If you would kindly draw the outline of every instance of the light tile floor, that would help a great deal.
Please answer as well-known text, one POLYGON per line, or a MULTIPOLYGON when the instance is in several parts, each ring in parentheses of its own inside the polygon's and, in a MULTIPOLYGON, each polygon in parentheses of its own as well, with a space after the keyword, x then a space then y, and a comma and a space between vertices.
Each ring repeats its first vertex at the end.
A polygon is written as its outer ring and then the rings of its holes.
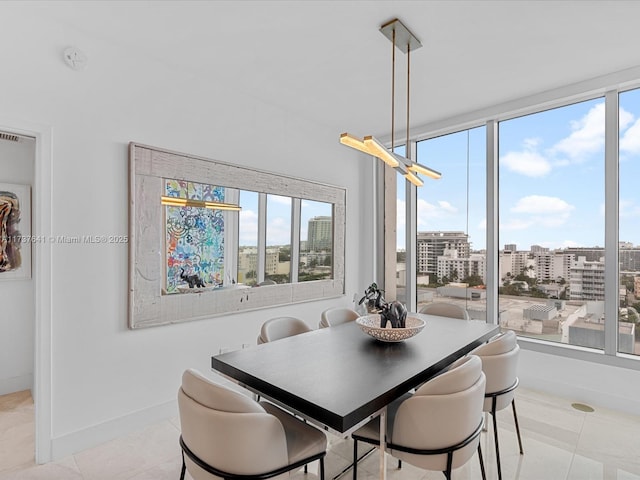
MULTIPOLYGON (((520 457, 510 408, 498 413, 498 418, 503 474, 505 480, 640 480, 640 416, 633 416, 595 407, 595 412, 585 413, 571 408, 571 401, 520 387, 516 398, 525 454, 520 457)), ((36 480, 49 479, 72 480, 177 480, 180 474, 181 458, 178 444, 179 422, 177 418, 164 421, 123 437, 52 463, 36 466, 33 462, 33 404, 29 391, 0 396, 0 480, 36 480)), ((350 463, 352 452, 351 440, 329 436, 330 449, 325 460, 327 480, 350 463)), ((440 480, 444 478, 440 472, 427 472, 404 463, 399 471, 396 460, 388 458, 388 480, 440 480)), ((493 439, 491 432, 482 434, 482 445, 488 479, 497 479, 493 439)), ((358 480, 372 480, 378 478, 378 452, 370 455, 359 464, 358 480)), ((454 480, 480 479, 478 460, 474 457, 468 464, 454 471, 454 480)), ((293 474, 294 480, 316 479, 317 465, 311 464, 307 476, 300 472, 293 474)), ((348 480, 353 476, 350 471, 341 478, 348 480)))

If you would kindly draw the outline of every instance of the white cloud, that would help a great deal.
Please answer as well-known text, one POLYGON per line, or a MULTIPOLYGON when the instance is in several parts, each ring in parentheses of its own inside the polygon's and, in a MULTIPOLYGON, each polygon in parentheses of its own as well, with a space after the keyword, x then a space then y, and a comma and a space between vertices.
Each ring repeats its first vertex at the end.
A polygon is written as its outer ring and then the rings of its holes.
POLYGON ((486 224, 487 226, 486 218, 483 218, 479 223, 477 227, 478 229, 482 230, 486 230, 486 224))
POLYGON ((282 196, 276 195, 269 195, 268 200, 283 205, 291 206, 291 197, 282 196))
POLYGON ((418 199, 417 204, 417 225, 419 230, 422 229, 434 226, 433 221, 435 219, 440 219, 454 216, 458 213, 458 209, 446 201, 442 200, 438 201, 436 205, 428 202, 423 199, 418 199))
POLYGON ((239 245, 257 245, 258 220, 258 215, 255 211, 244 209, 240 212, 239 229, 239 245))
POLYGON ((504 222, 500 222, 500 230, 521 230, 529 228, 533 226, 533 222, 529 220, 515 219, 511 219, 504 222))
POLYGON ((458 209, 452 205, 448 202, 443 200, 439 200, 438 203, 439 207, 443 210, 450 213, 458 213, 458 209))
POLYGON ((527 139, 524 146, 526 150, 517 152, 512 151, 507 153, 500 158, 500 163, 512 171, 530 177, 541 177, 547 175, 551 170, 551 164, 547 159, 534 149, 537 143, 526 143, 532 139, 527 139))
POLYGON ((640 216, 640 206, 636 204, 633 200, 629 200, 621 199, 619 205, 619 217, 636 217, 640 216))
POLYGON ((632 113, 626 111, 624 108, 620 107, 619 110, 619 126, 620 130, 623 130, 627 128, 633 121, 635 117, 632 113))
POLYGON ((291 242, 291 230, 290 232, 291 224, 290 219, 281 217, 274 217, 276 218, 271 218, 267 224, 267 245, 289 245, 291 242))
POLYGON ((584 245, 578 242, 571 240, 565 240, 560 244, 559 248, 570 248, 583 247, 584 245))
POLYGON ((537 195, 530 195, 519 199, 515 206, 510 209, 510 211, 516 213, 539 214, 569 214, 574 208, 574 207, 558 197, 553 197, 537 195))
MULTIPOLYGON (((585 161, 589 155, 603 151, 604 145, 605 123, 605 103, 601 102, 593 106, 582 118, 570 122, 571 134, 555 143, 552 147, 540 152, 540 147, 543 143, 540 138, 525 138, 522 143, 522 151, 510 151, 500 158, 500 164, 512 171, 530 177, 542 177, 546 175, 555 167, 567 166, 585 161)), ((620 149, 629 153, 640 153, 640 119, 627 129, 620 142, 620 149)), ((630 113, 621 108, 619 115, 620 130, 624 131, 634 120, 634 116, 630 113)))
POLYGON ((528 138, 524 139, 523 144, 525 148, 530 149, 536 149, 541 142, 541 139, 536 137, 537 138, 528 138))
POLYGON ((571 121, 571 134, 558 142, 552 147, 551 151, 565 154, 575 162, 582 161, 587 156, 602 150, 604 146, 605 122, 605 104, 602 102, 593 106, 585 116, 578 120, 571 121))
POLYGON ((638 119, 625 131, 620 141, 620 145, 619 145, 621 152, 632 154, 640 154, 640 119, 638 119))
POLYGON ((397 228, 400 229, 400 228, 404 228, 406 223, 406 208, 405 206, 406 202, 402 200, 397 200, 396 203, 397 228))
POLYGON ((511 230, 521 230, 531 228, 551 228, 560 226, 565 224, 575 207, 560 198, 554 197, 535 195, 530 195, 519 199, 515 205, 509 211, 517 216, 506 219, 500 225, 500 229, 511 230))

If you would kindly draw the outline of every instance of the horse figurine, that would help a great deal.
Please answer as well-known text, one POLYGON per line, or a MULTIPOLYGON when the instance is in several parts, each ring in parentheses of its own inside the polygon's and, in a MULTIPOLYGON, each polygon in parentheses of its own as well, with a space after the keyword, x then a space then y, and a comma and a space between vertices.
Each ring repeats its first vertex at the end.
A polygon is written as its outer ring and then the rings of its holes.
POLYGON ((387 303, 384 299, 383 294, 383 290, 379 289, 376 283, 372 283, 365 291, 365 295, 360 299, 359 304, 360 306, 366 300, 365 306, 368 312, 380 312, 387 303))

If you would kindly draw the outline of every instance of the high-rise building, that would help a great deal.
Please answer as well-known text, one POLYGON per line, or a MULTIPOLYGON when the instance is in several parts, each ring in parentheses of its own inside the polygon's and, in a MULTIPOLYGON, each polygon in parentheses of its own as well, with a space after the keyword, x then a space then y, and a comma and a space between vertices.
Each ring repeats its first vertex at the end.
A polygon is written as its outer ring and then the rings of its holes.
POLYGON ((532 254, 541 253, 548 253, 550 249, 546 247, 543 247, 539 245, 531 245, 531 252, 532 254))
POLYGON ((515 244, 505 244, 504 246, 504 250, 507 251, 515 252, 517 249, 517 245, 515 244))
POLYGON ((560 251, 555 252, 543 252, 534 254, 536 278, 539 282, 546 281, 555 281, 561 278, 569 282, 571 268, 573 260, 573 255, 560 251))
POLYGON ((444 254, 445 249, 456 250, 458 258, 468 258, 470 250, 468 235, 460 231, 430 231, 426 232, 417 232, 417 271, 421 274, 430 274, 437 275, 438 265, 438 258, 444 254))
POLYGON ((600 247, 571 247, 564 249, 564 253, 568 253, 574 255, 574 260, 577 261, 579 257, 584 257, 586 261, 590 262, 597 261, 602 257, 604 257, 604 248, 600 247))
POLYGON ((506 250, 499 253, 499 274, 500 278, 505 278, 509 273, 509 276, 514 277, 523 273, 529 275, 529 266, 534 264, 533 260, 529 260, 529 253, 525 251, 518 252, 514 251, 506 250))
POLYGON ((332 242, 333 238, 332 233, 332 223, 333 221, 331 216, 317 216, 312 218, 308 222, 308 236, 306 244, 307 251, 330 251, 332 248, 332 242))
POLYGON ((619 253, 620 270, 626 272, 640 272, 640 248, 626 247, 624 248, 620 248, 619 253))
POLYGON ((476 275, 482 278, 484 283, 486 280, 486 259, 484 254, 471 254, 470 257, 464 258, 459 257, 456 250, 452 250, 446 249, 443 256, 438 257, 437 264, 437 277, 441 279, 445 277, 452 281, 461 281, 468 276, 476 275))
POLYGON ((570 278, 570 300, 595 300, 604 301, 605 279, 605 274, 604 261, 589 261, 581 256, 572 264, 570 278))

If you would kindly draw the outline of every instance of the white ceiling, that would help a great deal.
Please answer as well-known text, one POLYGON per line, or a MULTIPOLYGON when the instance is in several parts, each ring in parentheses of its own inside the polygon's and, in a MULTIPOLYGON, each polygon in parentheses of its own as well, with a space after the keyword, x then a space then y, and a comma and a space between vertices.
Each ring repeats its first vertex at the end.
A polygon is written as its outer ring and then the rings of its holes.
MULTIPOLYGON (((236 88, 256 98, 313 119, 341 132, 382 135, 390 130, 391 78, 391 43, 378 30, 381 24, 397 16, 424 44, 411 55, 411 125, 420 125, 623 69, 640 65, 640 1, 627 1, 227 1, 162 1, 138 2, 48 2, 37 5, 38 13, 58 20, 70 27, 126 47, 134 55, 147 56, 188 73, 210 78, 213 83, 236 88)), ((397 124, 401 131, 405 127, 405 55, 397 51, 397 124)))

